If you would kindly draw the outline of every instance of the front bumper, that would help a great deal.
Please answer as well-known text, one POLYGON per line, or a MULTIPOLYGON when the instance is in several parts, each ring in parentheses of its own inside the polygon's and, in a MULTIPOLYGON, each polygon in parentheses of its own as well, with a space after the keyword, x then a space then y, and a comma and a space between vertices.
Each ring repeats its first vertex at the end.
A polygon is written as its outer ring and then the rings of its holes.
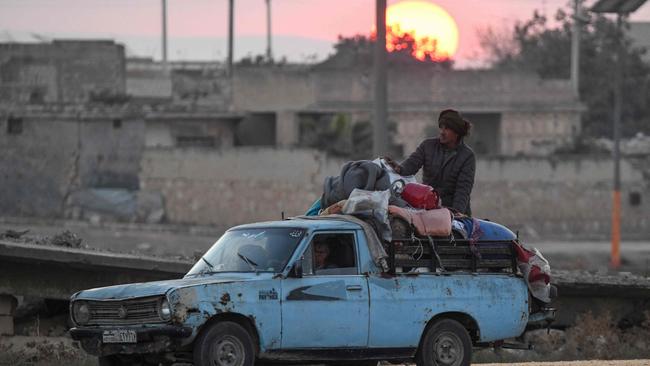
POLYGON ((90 354, 98 356, 104 356, 114 354, 149 354, 175 351, 183 345, 183 340, 190 337, 193 333, 193 329, 189 327, 166 325, 165 326, 147 327, 138 326, 124 327, 78 327, 70 329, 71 337, 75 340, 80 341, 83 349, 90 354), (104 330, 114 330, 117 329, 125 329, 137 331, 137 343, 102 343, 102 337, 104 330))

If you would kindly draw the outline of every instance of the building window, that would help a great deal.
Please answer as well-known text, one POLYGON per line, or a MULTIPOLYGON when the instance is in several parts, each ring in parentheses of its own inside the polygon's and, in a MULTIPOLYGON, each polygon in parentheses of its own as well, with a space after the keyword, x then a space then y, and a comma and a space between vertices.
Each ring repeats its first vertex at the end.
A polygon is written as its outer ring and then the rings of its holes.
POLYGON ((23 123, 22 118, 18 118, 11 116, 10 116, 7 121, 7 134, 15 134, 13 135, 21 134, 23 131, 23 123))
POLYGON ((640 206, 641 204, 642 197, 640 192, 630 192, 629 195, 629 201, 630 205, 634 207, 636 206, 640 206))
POLYGON ((41 90, 35 90, 30 93, 29 102, 29 103, 34 104, 43 104, 45 101, 45 96, 43 91, 41 90))
POLYGON ((216 147, 216 141, 214 136, 177 136, 176 141, 176 147, 195 147, 212 148, 216 147))
POLYGON ((113 128, 116 129, 120 129, 122 126, 122 120, 118 118, 117 119, 113 119, 113 128))

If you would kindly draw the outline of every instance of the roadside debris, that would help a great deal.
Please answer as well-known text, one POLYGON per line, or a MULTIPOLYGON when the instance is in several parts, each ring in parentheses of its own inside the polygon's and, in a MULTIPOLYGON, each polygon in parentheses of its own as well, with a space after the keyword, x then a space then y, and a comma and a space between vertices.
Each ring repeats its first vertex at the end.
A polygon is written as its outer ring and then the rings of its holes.
POLYGON ((82 239, 72 232, 68 230, 66 230, 61 233, 54 236, 51 241, 53 245, 69 247, 77 248, 81 248, 82 239))
POLYGON ((11 229, 7 229, 3 232, 0 232, 0 240, 5 240, 19 243, 43 245, 51 245, 75 248, 82 248, 87 249, 87 246, 82 246, 82 238, 78 237, 75 233, 67 229, 51 237, 47 236, 25 235, 30 231, 28 230, 19 231, 11 229))
POLYGON ((195 262, 203 255, 203 251, 196 251, 191 255, 184 255, 180 254, 170 255, 166 255, 154 252, 154 244, 144 242, 134 245, 132 250, 121 250, 91 246, 81 237, 73 231, 67 229, 53 236, 29 235, 30 230, 24 230, 20 231, 12 229, 0 229, 0 240, 10 242, 24 244, 30 244, 61 247, 87 250, 97 252, 105 252, 127 254, 141 256, 170 259, 174 259, 187 262, 195 262))
POLYGON ((13 239, 18 239, 30 231, 28 230, 20 231, 10 230, 12 229, 7 229, 6 231, 1 234, 0 235, 0 239, 10 238, 13 239))

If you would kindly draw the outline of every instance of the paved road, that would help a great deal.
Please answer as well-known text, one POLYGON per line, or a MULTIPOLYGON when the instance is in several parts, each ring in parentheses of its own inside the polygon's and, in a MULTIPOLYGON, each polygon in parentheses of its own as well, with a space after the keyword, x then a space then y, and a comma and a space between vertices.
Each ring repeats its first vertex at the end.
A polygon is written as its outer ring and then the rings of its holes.
MULTIPOLYGON (((549 260, 552 268, 563 269, 591 270, 596 271, 606 272, 609 268, 611 248, 611 242, 602 240, 604 241, 549 241, 528 243, 528 246, 536 247, 549 260)), ((650 240, 646 241, 626 241, 621 243, 620 254, 621 252, 621 264, 620 271, 626 271, 648 276, 650 275, 650 240)))
MULTIPOLYGON (((6 229, 21 230, 30 229, 29 235, 51 236, 68 229, 84 239, 84 244, 92 248, 107 249, 127 253, 139 253, 162 256, 181 256, 192 257, 198 252, 203 253, 217 240, 225 228, 169 225, 105 224, 94 225, 86 222, 65 220, 44 220, 24 218, 0 218, 0 233, 6 229)), ((574 269, 607 272, 609 265, 610 244, 607 237, 601 240, 591 241, 524 241, 526 245, 538 248, 555 269, 574 269)), ((645 241, 626 241, 621 244, 622 265, 619 270, 650 276, 650 238, 645 241)))
MULTIPOLYGON (((508 365, 515 366, 650 366, 650 360, 626 360, 608 361, 602 360, 580 361, 575 361, 567 362, 569 361, 553 362, 535 362, 513 363, 508 363, 508 365)), ((502 366, 506 364, 501 363, 499 364, 481 364, 481 366, 502 366)))

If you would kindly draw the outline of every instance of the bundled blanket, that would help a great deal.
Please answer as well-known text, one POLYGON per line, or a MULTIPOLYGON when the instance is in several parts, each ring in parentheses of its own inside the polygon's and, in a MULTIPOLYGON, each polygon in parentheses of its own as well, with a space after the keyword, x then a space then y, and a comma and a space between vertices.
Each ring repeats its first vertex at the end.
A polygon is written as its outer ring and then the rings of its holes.
POLYGON ((335 203, 348 198, 354 189, 357 188, 369 191, 382 191, 390 189, 391 185, 389 174, 381 167, 372 161, 366 160, 350 161, 343 165, 339 176, 333 177, 327 177, 324 182, 323 195, 321 199, 321 207, 324 208, 328 207, 335 203))

